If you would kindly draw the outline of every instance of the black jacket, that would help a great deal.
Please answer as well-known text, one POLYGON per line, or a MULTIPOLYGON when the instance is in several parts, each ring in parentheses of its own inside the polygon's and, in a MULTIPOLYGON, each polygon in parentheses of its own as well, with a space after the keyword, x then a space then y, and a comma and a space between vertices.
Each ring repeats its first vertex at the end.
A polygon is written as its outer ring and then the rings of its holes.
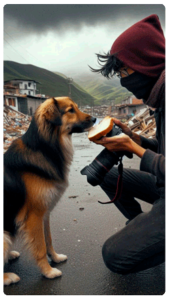
MULTIPOLYGON (((163 80, 160 82, 161 86, 160 90, 158 85, 158 87, 156 95, 158 98, 159 103, 161 103, 161 107, 157 108, 154 115, 155 115, 156 125, 156 139, 147 139, 143 137, 141 137, 142 144, 140 145, 144 148, 147 149, 143 156, 141 160, 140 169, 140 170, 145 171, 151 173, 156 176, 157 180, 157 184, 160 188, 165 186, 165 87, 164 89, 165 81, 165 76, 162 76, 163 80)), ((156 83, 154 87, 153 89, 156 89, 156 83)))

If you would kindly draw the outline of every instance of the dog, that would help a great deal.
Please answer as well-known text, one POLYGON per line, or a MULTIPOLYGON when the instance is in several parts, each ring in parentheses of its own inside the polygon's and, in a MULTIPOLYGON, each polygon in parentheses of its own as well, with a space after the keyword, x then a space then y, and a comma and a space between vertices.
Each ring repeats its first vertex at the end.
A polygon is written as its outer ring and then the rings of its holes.
MULTIPOLYGON (((54 278, 62 275, 62 272, 56 268, 52 268, 48 262, 47 255, 51 258, 51 260, 57 263, 67 260, 67 256, 62 254, 57 254, 52 245, 52 240, 50 230, 50 213, 63 194, 68 186, 68 178, 69 168, 73 158, 72 133, 78 133, 86 131, 94 125, 96 119, 89 115, 80 111, 77 105, 68 97, 55 97, 46 100, 37 108, 27 131, 22 137, 15 140, 13 142, 4 155, 4 262, 19 257, 19 252, 15 251, 11 251, 11 246, 17 234, 23 233, 25 244, 31 251, 42 274, 47 278, 54 278)), ((19 276, 13 273, 4 273, 4 284, 7 285, 18 282, 20 280, 19 276)))

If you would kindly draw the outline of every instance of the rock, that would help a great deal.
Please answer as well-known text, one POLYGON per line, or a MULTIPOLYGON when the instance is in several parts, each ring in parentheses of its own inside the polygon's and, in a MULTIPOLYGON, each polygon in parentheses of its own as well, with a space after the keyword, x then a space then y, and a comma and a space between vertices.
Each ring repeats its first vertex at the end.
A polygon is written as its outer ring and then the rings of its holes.
POLYGON ((13 110, 12 108, 6 105, 4 105, 3 117, 3 121, 4 129, 3 127, 4 135, 4 151, 6 151, 10 145, 13 140, 17 138, 22 136, 27 130, 30 124, 32 117, 31 117, 22 113, 18 111, 13 110))

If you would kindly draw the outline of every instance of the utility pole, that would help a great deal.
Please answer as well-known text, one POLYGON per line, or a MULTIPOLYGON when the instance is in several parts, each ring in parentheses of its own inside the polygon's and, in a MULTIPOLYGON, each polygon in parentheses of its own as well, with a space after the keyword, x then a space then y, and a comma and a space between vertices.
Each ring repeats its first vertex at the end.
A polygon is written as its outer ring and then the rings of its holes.
POLYGON ((91 98, 91 114, 94 115, 94 98, 91 98))
POLYGON ((69 97, 71 97, 71 84, 73 81, 73 79, 71 78, 67 78, 67 80, 69 88, 69 97))
POLYGON ((112 107, 111 105, 112 109, 111 108, 112 115, 114 113, 115 109, 115 99, 112 99, 112 107))

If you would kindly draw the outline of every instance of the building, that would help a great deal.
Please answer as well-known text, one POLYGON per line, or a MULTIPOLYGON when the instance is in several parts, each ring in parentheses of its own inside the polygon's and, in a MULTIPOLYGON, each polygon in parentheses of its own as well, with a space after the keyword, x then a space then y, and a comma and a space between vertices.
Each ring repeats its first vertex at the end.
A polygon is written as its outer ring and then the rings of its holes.
POLYGON ((27 96, 27 97, 23 103, 22 102, 22 107, 20 108, 21 110, 19 111, 21 111, 25 114, 32 115, 34 114, 38 106, 42 103, 48 98, 44 97, 40 97, 42 96, 38 97, 36 95, 36 97, 28 95, 27 96))
POLYGON ((48 98, 44 97, 37 97, 26 95, 16 94, 18 95, 10 95, 5 93, 4 96, 4 104, 5 104, 12 107, 12 108, 25 114, 32 115, 33 115, 37 107, 48 98))
POLYGON ((7 106, 12 106, 13 109, 18 110, 19 110, 19 105, 20 101, 24 101, 22 100, 26 98, 26 95, 24 95, 20 94, 19 88, 8 83, 4 85, 4 104, 9 105, 7 106))
POLYGON ((19 88, 15 86, 14 86, 11 84, 4 84, 4 91, 11 94, 19 94, 19 88))
POLYGON ((37 92, 37 88, 36 84, 38 83, 39 85, 40 83, 34 80, 24 79, 11 79, 13 80, 6 81, 4 82, 6 87, 8 84, 8 86, 11 85, 17 89, 18 89, 20 94, 24 94, 28 95, 35 96, 37 92))
POLYGON ((133 116, 138 113, 141 109, 146 108, 146 106, 142 100, 139 100, 133 96, 131 96, 123 100, 121 104, 116 104, 113 108, 112 115, 117 117, 120 118, 129 118, 133 116))
POLYGON ((49 96, 45 97, 45 95, 37 94, 36 93, 36 85, 37 81, 31 80, 14 79, 14 80, 9 81, 5 81, 4 88, 4 104, 10 106, 14 109, 19 111, 25 114, 32 115, 33 115, 37 107, 49 97, 49 96))

